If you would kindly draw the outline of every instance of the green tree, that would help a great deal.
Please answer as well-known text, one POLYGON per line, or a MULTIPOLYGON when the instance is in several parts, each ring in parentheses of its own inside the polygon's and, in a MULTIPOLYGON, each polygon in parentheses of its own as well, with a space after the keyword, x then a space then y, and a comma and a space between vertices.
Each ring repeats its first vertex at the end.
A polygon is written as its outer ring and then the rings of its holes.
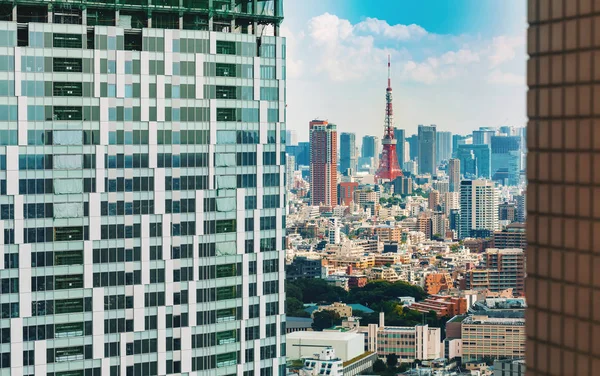
POLYGON ((301 288, 296 284, 292 281, 286 281, 285 285, 286 293, 286 297, 288 298, 292 297, 300 301, 303 299, 303 293, 301 288))
POLYGON ((397 366, 398 362, 398 356, 395 354, 389 354, 387 357, 387 364, 389 368, 394 368, 397 366))
POLYGON ((373 365, 373 371, 377 373, 382 373, 386 371, 386 366, 382 359, 377 359, 373 365))
POLYGON ((303 311, 304 307, 303 303, 301 301, 294 297, 287 297, 286 300, 286 314, 289 316, 296 316, 296 312, 303 311))
POLYGON ((333 327, 333 326, 341 324, 341 319, 338 313, 334 311, 328 310, 322 310, 324 311, 314 312, 313 318, 312 329, 315 331, 322 331, 329 328, 333 327))

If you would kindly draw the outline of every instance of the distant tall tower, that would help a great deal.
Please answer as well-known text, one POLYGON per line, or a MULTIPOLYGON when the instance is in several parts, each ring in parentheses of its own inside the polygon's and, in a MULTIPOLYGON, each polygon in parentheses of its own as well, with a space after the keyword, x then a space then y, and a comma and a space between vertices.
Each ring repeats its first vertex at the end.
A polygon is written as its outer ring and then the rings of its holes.
POLYGON ((310 185, 312 206, 323 205, 331 207, 337 205, 337 136, 336 125, 327 123, 327 121, 315 120, 309 124, 310 140, 310 185))
POLYGON ((356 144, 355 139, 356 137, 354 133, 341 133, 340 138, 340 158, 339 169, 342 175, 346 174, 349 169, 352 171, 352 174, 356 174, 358 165, 358 161, 356 151, 356 144))
POLYGON ((391 78, 391 62, 388 56, 388 86, 386 90, 386 108, 384 137, 382 138, 383 149, 380 161, 379 168, 376 173, 377 178, 381 179, 392 180, 399 176, 402 176, 402 171, 399 166, 396 148, 396 141, 394 133, 393 120, 393 112, 391 78))
POLYGON ((434 125, 429 126, 419 125, 418 132, 418 156, 419 174, 428 174, 435 176, 437 171, 436 154, 436 126, 434 125))
POLYGON ((461 172, 460 167, 460 160, 453 158, 448 161, 448 167, 449 183, 450 187, 449 188, 450 192, 458 192, 460 189, 460 178, 461 172))
POLYGON ((395 138, 397 143, 396 144, 396 150, 398 158, 398 163, 401 169, 403 168, 404 163, 406 160, 405 156, 406 154, 406 149, 405 130, 403 129, 395 128, 394 133, 395 138))

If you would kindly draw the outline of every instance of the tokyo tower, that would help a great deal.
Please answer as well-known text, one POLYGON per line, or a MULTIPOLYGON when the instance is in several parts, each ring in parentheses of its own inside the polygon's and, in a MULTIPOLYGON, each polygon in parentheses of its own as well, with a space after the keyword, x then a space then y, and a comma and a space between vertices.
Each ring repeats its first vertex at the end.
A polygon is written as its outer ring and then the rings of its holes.
POLYGON ((388 86, 386 90, 386 109, 384 129, 384 136, 382 140, 383 149, 379 167, 376 173, 376 177, 380 180, 387 180, 391 181, 398 177, 403 175, 398 163, 396 148, 397 141, 394 136, 393 117, 392 91, 391 82, 391 61, 388 55, 388 86))

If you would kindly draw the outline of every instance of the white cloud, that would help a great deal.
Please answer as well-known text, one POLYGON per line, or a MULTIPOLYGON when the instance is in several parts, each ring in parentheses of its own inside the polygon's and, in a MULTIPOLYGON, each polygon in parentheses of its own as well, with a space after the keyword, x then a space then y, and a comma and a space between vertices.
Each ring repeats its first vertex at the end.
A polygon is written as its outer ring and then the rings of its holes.
POLYGON ((493 68, 503 63, 513 60, 517 55, 517 50, 520 48, 524 48, 525 44, 525 37, 518 37, 498 36, 493 39, 492 44, 490 48, 490 53, 488 57, 493 68))
POLYGON ((446 53, 441 56, 441 60, 446 64, 466 64, 470 63, 479 62, 480 58, 479 53, 477 53, 468 49, 462 49, 458 51, 450 51, 446 53))
POLYGON ((296 79, 301 77, 303 73, 304 69, 304 62, 298 55, 299 50, 302 42, 304 38, 304 32, 301 32, 297 35, 291 32, 291 30, 285 26, 282 26, 281 30, 282 36, 286 37, 286 73, 288 79, 296 79))
POLYGON ((435 67, 430 63, 432 62, 417 63, 413 61, 408 61, 410 62, 405 63, 404 68, 403 75, 410 78, 415 81, 427 84, 432 84, 437 81, 438 75, 435 71, 435 67))
POLYGON ((526 80, 525 76, 512 73, 502 72, 499 70, 494 70, 489 74, 488 78, 488 82, 493 84, 506 85, 516 85, 525 86, 526 80))
POLYGON ((348 39, 352 34, 353 28, 350 22, 328 13, 324 13, 324 14, 313 18, 309 21, 308 26, 309 34, 315 43, 320 44, 333 44, 348 39))
POLYGON ((420 25, 391 25, 384 20, 369 18, 356 24, 328 12, 308 20, 306 31, 295 35, 286 30, 288 41, 288 73, 291 78, 326 79, 337 82, 379 79, 384 72, 388 54, 392 56, 393 64, 393 72, 403 80, 413 81, 429 85, 458 78, 481 77, 491 83, 515 83, 520 79, 518 75, 491 71, 501 64, 520 58, 524 44, 524 38, 503 36, 496 37, 491 40, 483 40, 479 37, 430 34, 420 25))
POLYGON ((387 38, 401 40, 403 41, 415 38, 420 38, 428 34, 426 30, 420 26, 415 24, 407 25, 398 24, 394 25, 391 25, 384 20, 380 20, 375 18, 367 18, 366 20, 359 23, 354 26, 355 30, 362 32, 366 32, 371 34, 383 36, 387 38))

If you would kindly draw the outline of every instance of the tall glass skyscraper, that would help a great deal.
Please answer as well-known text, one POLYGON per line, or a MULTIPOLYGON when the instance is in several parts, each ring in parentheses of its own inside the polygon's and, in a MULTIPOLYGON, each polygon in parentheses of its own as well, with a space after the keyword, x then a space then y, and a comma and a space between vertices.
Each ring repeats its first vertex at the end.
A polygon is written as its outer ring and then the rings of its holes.
POLYGON ((109 375, 134 376, 180 374, 217 375, 283 375, 285 368, 284 264, 285 82, 285 39, 276 36, 282 17, 282 1, 240 1, 169 1, 127 0, 68 2, 23 0, 3 6, 0 27, 0 235, 2 297, 0 374, 22 375, 84 376, 109 375))
POLYGON ((471 175, 476 177, 487 178, 487 179, 491 178, 491 150, 490 145, 482 144, 476 145, 458 145, 457 158, 460 160, 461 170, 464 175, 471 175))
POLYGON ((397 149, 397 153, 398 163, 401 169, 403 168, 405 161, 405 156, 406 152, 405 147, 406 140, 405 135, 405 130, 403 129, 395 128, 394 131, 394 136, 397 141, 396 147, 397 149))
POLYGON ((437 173, 436 152, 436 126, 434 125, 429 126, 419 125, 418 132, 418 159, 419 173, 435 175, 437 173))
POLYGON ((340 133, 340 154, 339 169, 342 174, 346 173, 348 169, 352 169, 351 170, 354 175, 357 171, 358 165, 358 157, 356 154, 356 135, 353 133, 340 133))
POLYGON ((452 156, 452 133, 448 131, 436 131, 436 162, 438 165, 443 161, 449 160, 452 156))

